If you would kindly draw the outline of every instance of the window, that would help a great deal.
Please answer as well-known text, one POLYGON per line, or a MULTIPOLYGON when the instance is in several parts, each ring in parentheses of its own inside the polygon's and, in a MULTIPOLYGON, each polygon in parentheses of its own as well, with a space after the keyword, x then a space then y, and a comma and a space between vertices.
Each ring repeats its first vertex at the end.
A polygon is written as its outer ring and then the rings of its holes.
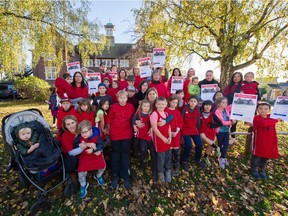
POLYGON ((48 80, 55 80, 57 76, 57 74, 56 67, 52 66, 53 67, 45 67, 45 79, 48 80))
POLYGON ((129 60, 120 60, 120 67, 127 67, 128 69, 129 65, 129 60))
POLYGON ((95 59, 95 67, 100 67, 100 63, 101 63, 100 59, 95 59))
POLYGON ((111 67, 111 60, 109 59, 102 59, 102 62, 106 62, 106 66, 109 67, 111 67))
POLYGON ((89 59, 88 63, 88 67, 94 67, 93 63, 94 61, 94 59, 89 59))
POLYGON ((119 62, 118 64, 118 59, 113 59, 113 64, 111 65, 116 65, 118 68, 119 62))

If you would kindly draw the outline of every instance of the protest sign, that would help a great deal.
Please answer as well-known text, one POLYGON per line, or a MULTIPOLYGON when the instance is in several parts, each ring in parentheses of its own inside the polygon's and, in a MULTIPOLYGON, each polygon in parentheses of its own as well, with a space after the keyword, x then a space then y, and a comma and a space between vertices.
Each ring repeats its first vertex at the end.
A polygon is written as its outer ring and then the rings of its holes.
POLYGON ((201 85, 201 98, 204 102, 204 100, 208 100, 213 101, 213 97, 217 90, 218 85, 216 84, 207 84, 205 85, 201 85))
POLYGON ((231 119, 239 120, 252 123, 254 117, 257 104, 257 95, 235 93, 234 96, 230 118, 231 119))
POLYGON ((75 72, 79 71, 80 73, 80 62, 78 61, 74 62, 71 62, 67 64, 67 70, 69 74, 73 77, 75 72))
POLYGON ((87 73, 86 78, 87 76, 88 82, 89 93, 94 93, 98 92, 98 86, 101 82, 101 77, 100 73, 87 73))
POLYGON ((284 121, 288 121, 288 96, 278 96, 275 103, 270 117, 275 119, 279 119, 280 118, 284 121))
POLYGON ((184 78, 185 77, 173 76, 172 75, 171 86, 171 93, 173 94, 178 90, 183 90, 184 78))
POLYGON ((155 68, 160 67, 165 67, 166 55, 166 49, 164 48, 154 48, 153 51, 153 61, 155 68))
POLYGON ((151 75, 151 71, 150 64, 151 66, 150 57, 144 57, 146 58, 141 58, 137 60, 139 65, 140 72, 140 76, 141 78, 150 77, 151 75))

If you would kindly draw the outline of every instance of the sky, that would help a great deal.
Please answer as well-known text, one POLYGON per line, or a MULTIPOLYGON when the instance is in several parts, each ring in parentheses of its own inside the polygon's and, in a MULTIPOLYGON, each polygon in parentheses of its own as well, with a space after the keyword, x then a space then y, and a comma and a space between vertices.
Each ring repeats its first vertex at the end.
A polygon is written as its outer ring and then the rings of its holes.
POLYGON ((88 16, 89 20, 94 20, 97 18, 100 22, 102 26, 100 33, 104 34, 106 33, 104 27, 108 22, 110 22, 115 25, 115 30, 114 34, 116 43, 133 43, 132 31, 132 27, 134 24, 134 18, 132 9, 138 9, 142 6, 142 1, 134 0, 124 0, 126 1, 118 0, 107 0, 105 1, 95 0, 91 2, 92 6, 91 7, 91 11, 88 16))

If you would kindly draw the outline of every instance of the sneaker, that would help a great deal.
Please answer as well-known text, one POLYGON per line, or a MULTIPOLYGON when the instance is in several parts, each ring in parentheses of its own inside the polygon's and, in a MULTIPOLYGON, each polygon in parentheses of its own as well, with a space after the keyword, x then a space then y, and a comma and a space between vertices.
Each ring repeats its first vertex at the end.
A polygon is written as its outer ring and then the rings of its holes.
POLYGON ((211 162, 210 162, 208 157, 204 157, 203 160, 206 164, 207 166, 211 166, 211 162))
POLYGON ((94 179, 96 179, 98 183, 99 186, 103 186, 105 183, 105 182, 102 176, 98 177, 98 179, 96 175, 94 175, 94 179))
POLYGON ((111 187, 113 190, 117 190, 119 186, 118 183, 118 178, 117 180, 116 178, 112 180, 111 187))
POLYGON ((87 184, 83 187, 80 186, 80 197, 81 199, 86 197, 87 193, 87 189, 89 185, 89 183, 85 183, 87 184))
POLYGON ((218 145, 216 149, 215 148, 215 153, 217 157, 220 157, 221 153, 220 148, 218 145))
POLYGON ((127 190, 131 189, 131 184, 129 180, 127 178, 125 181, 124 179, 124 184, 123 184, 125 189, 127 190))
POLYGON ((201 160, 200 162, 197 162, 197 164, 201 169, 205 169, 206 167, 205 162, 204 164, 201 160))
POLYGON ((189 172, 189 167, 187 162, 183 162, 183 166, 182 164, 184 171, 189 172))
POLYGON ((225 169, 225 159, 224 159, 220 157, 218 157, 219 166, 223 169, 225 169))
POLYGON ((257 169, 256 171, 251 171, 251 173, 252 177, 256 179, 256 180, 260 179, 260 176, 258 172, 257 173, 257 169))
POLYGON ((264 170, 260 170, 259 173, 259 177, 262 179, 266 179, 267 177, 267 176, 264 170))
POLYGON ((229 166, 229 164, 226 158, 225 159, 225 166, 229 166))
POLYGON ((237 141, 235 140, 237 139, 233 138, 229 140, 229 144, 231 145, 235 143, 237 141))

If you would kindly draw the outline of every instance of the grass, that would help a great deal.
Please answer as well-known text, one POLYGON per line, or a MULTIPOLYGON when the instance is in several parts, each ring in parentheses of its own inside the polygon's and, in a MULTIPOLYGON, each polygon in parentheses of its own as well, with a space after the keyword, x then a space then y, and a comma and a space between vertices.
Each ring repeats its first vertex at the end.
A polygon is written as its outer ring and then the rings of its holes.
MULTIPOLYGON (((280 158, 276 160, 270 160, 268 166, 268 179, 264 181, 256 181, 249 176, 249 157, 244 155, 245 136, 238 136, 236 144, 229 147, 228 158, 230 165, 226 170, 219 170, 215 156, 211 156, 212 167, 204 171, 199 169, 193 162, 194 152, 191 158, 189 174, 182 172, 178 178, 173 178, 172 184, 166 185, 153 184, 148 175, 144 175, 140 172, 137 160, 132 156, 131 163, 131 172, 133 187, 129 192, 120 187, 117 191, 110 190, 110 168, 105 172, 104 178, 107 183, 103 188, 99 187, 90 173, 87 178, 90 183, 87 197, 81 201, 78 194, 67 200, 62 196, 63 188, 62 186, 47 195, 52 202, 51 211, 38 213, 42 215, 125 215, 288 215, 288 159, 287 155, 288 151, 287 136, 279 136, 279 144, 280 158)), ((29 215, 29 209, 35 200, 37 193, 34 187, 20 188, 16 172, 5 173, 5 168, 9 161, 9 156, 4 152, 3 141, 0 136, 0 162, 1 166, 0 181, 1 194, 0 199, 0 215, 29 215)), ((37 108, 42 111, 45 119, 51 124, 52 118, 46 104, 27 101, 0 102, 0 119, 11 113, 30 108, 37 108)), ((277 131, 287 131, 288 123, 280 123, 277 127, 277 131)), ((240 123, 237 131, 244 131, 248 128, 240 123)), ((109 153, 105 156, 109 159, 109 153)))

